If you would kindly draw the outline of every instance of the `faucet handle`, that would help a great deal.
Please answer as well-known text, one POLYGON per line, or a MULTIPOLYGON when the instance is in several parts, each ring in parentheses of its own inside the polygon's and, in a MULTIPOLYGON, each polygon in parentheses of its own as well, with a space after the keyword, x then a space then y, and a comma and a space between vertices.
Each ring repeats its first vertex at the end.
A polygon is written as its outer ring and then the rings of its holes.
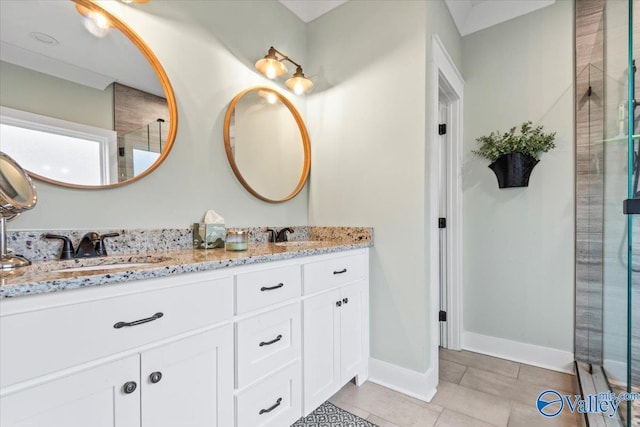
POLYGON ((97 256, 106 256, 107 254, 106 248, 104 244, 104 240, 105 238, 116 237, 120 235, 121 234, 116 232, 114 233, 107 233, 100 236, 98 240, 95 244, 95 249, 97 256))
POLYGON ((63 241, 62 250, 59 259, 63 260, 74 259, 74 252, 73 245, 70 239, 65 236, 48 233, 43 236, 48 239, 59 239, 63 241))
POLYGON ((277 234, 276 230, 269 228, 268 227, 266 231, 270 233, 269 240, 271 242, 276 242, 277 240, 277 234))

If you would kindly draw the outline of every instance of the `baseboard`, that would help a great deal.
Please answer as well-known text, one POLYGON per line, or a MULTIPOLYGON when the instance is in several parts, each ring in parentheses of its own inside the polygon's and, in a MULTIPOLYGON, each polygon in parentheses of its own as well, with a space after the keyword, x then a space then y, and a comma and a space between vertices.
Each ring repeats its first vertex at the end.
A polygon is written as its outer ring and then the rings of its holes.
POLYGON ((608 359, 603 359, 603 367, 608 379, 617 382, 621 383, 626 384, 627 378, 627 364, 624 362, 616 361, 608 359))
POLYGON ((518 362, 566 373, 574 373, 574 354, 569 352, 546 347, 525 343, 464 331, 463 335, 462 348, 471 351, 518 362))
POLYGON ((437 373, 431 367, 427 372, 422 373, 405 368, 386 362, 372 358, 369 358, 369 376, 368 380, 375 383, 418 399, 428 402, 432 399, 436 392, 437 382, 437 373))

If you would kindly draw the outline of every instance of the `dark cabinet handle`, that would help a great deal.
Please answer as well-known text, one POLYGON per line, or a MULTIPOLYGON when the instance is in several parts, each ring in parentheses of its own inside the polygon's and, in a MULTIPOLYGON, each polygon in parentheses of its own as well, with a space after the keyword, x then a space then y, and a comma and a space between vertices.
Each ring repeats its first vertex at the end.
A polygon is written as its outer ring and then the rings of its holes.
POLYGON ((164 315, 162 312, 158 312, 153 315, 153 316, 146 318, 130 322, 118 322, 112 326, 115 328, 118 329, 125 327, 129 327, 138 325, 150 322, 156 320, 160 318, 164 315))
POLYGON ((259 415, 261 415, 265 413, 269 413, 270 412, 280 405, 282 401, 282 398, 278 398, 275 404, 270 407, 266 409, 262 409, 259 411, 259 415))
POLYGON ((271 287, 261 287, 261 289, 260 290, 264 292, 265 291, 274 290, 280 288, 282 288, 284 285, 284 283, 280 283, 276 285, 271 287))
POLYGON ((336 304, 337 307, 341 307, 342 305, 342 301, 337 301, 336 304))
POLYGON ((342 302, 345 304, 347 304, 349 302, 348 298, 343 298, 342 302))
POLYGON ((342 274, 347 272, 347 269, 345 268, 343 269, 338 271, 334 271, 333 274, 335 275, 342 274))
POLYGON ((137 386, 136 382, 132 381, 128 381, 130 382, 126 382, 123 386, 123 392, 126 394, 130 394, 134 392, 136 390, 137 386))
POLYGON ((155 384, 159 382, 162 378, 162 373, 157 371, 150 374, 149 379, 152 384, 155 384))
POLYGON ((276 338, 270 341, 264 342, 260 342, 259 346, 261 347, 266 345, 270 345, 275 343, 279 341, 283 338, 283 336, 279 334, 276 338))

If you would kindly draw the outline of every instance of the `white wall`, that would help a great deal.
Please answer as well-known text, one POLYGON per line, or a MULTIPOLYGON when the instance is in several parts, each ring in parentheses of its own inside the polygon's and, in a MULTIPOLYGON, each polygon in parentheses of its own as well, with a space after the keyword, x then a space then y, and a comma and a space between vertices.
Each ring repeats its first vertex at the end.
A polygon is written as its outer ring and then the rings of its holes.
POLYGON ((0 61, 0 105, 11 108, 105 129, 113 130, 114 121, 113 100, 113 85, 109 86, 103 90, 92 88, 18 66, 4 61, 0 61))
POLYGON ((464 206, 464 329, 472 333, 555 349, 572 357, 574 327, 574 115, 573 66, 573 1, 558 1, 554 5, 463 38, 463 73, 465 80, 465 157, 463 169, 464 206), (494 130, 506 130, 527 120, 544 125, 546 131, 556 131, 557 148, 542 156, 531 177, 528 188, 498 189, 495 175, 487 166, 489 162, 470 153, 476 146, 475 139, 494 130))
POLYGON ((426 219, 427 208, 426 135, 431 133, 427 101, 432 95, 428 86, 431 34, 438 33, 452 56, 460 66, 460 38, 444 3, 440 1, 350 1, 309 24, 308 40, 309 70, 317 74, 317 85, 307 103, 309 131, 312 136, 312 168, 310 192, 310 223, 314 225, 370 225, 375 229, 375 243, 371 257, 371 354, 374 358, 423 373, 431 366, 429 351, 431 341, 438 338, 429 336, 429 300, 426 265, 428 257, 426 219))
MULTIPOLYGON (((128 6, 118 2, 100 2, 130 25, 150 46, 165 69, 175 92, 178 109, 178 133, 174 147, 164 163, 150 175, 135 183, 111 190, 74 190, 37 182, 39 201, 35 209, 25 213, 9 224, 10 229, 122 228, 185 227, 200 219, 205 210, 214 209, 224 216, 229 226, 275 225, 303 225, 307 223, 308 190, 304 189, 293 201, 280 204, 265 203, 251 196, 235 178, 225 156, 222 132, 224 115, 229 102, 241 90, 249 86, 273 83, 257 73, 252 65, 273 45, 305 65, 306 61, 306 25, 277 1, 155 1, 144 5, 128 6)), ((304 99, 286 91, 282 80, 275 85, 297 105, 305 118, 304 99)))

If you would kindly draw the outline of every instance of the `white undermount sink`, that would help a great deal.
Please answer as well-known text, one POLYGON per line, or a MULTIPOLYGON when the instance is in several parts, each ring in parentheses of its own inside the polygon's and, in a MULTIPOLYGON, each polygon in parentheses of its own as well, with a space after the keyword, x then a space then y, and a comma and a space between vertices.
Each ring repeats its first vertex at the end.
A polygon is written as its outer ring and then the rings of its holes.
POLYGON ((47 271, 55 273, 77 272, 100 271, 105 270, 128 269, 134 269, 148 266, 168 260, 170 258, 159 256, 149 256, 141 255, 139 256, 118 256, 103 258, 100 257, 78 260, 72 263, 69 261, 60 261, 52 265, 47 271))
POLYGON ((56 270, 51 271, 53 272, 78 272, 85 271, 106 270, 119 269, 124 268, 135 267, 139 267, 149 265, 154 263, 151 262, 142 262, 138 263, 117 263, 113 264, 93 265, 76 267, 68 268, 63 268, 56 270))
POLYGON ((284 242, 279 242, 275 243, 276 246, 287 247, 301 247, 319 245, 317 244, 323 243, 320 241, 288 241, 284 242))

